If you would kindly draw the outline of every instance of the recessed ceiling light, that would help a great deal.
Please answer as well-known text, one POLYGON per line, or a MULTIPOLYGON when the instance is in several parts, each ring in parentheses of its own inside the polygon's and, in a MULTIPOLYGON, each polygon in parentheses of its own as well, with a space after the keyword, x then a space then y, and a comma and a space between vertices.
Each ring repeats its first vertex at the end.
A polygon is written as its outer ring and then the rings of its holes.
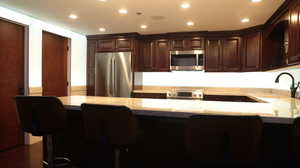
POLYGON ((106 2, 108 0, 97 0, 101 2, 106 2))
POLYGON ((181 8, 188 9, 186 8, 190 8, 190 4, 188 3, 182 3, 181 6, 181 8))
POLYGON ((250 19, 248 18, 244 18, 240 21, 243 23, 246 23, 250 21, 250 19))
POLYGON ((257 3, 263 1, 261 0, 252 0, 253 3, 257 3))
POLYGON ((193 26, 194 24, 194 22, 190 21, 186 23, 188 26, 193 26))
POLYGON ((104 32, 107 30, 104 28, 99 28, 99 31, 104 32))
POLYGON ((74 14, 70 14, 69 17, 71 19, 77 19, 78 17, 78 16, 74 14))
POLYGON ((127 10, 125 9, 119 9, 119 13, 122 14, 127 14, 127 10))
POLYGON ((142 25, 140 26, 142 29, 146 29, 147 27, 147 25, 142 25))

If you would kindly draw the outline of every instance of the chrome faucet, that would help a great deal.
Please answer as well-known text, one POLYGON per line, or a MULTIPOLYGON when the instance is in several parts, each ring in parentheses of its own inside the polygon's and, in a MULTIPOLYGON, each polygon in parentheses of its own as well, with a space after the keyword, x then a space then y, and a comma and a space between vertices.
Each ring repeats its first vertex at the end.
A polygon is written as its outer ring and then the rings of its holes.
POLYGON ((286 74, 284 75, 289 75, 292 79, 292 83, 290 89, 291 93, 291 97, 294 98, 295 98, 296 92, 300 84, 300 83, 299 81, 296 87, 295 86, 295 80, 293 76, 289 73, 287 72, 282 72, 284 73, 280 73, 276 78, 275 83, 279 83, 279 80, 280 76, 286 74))

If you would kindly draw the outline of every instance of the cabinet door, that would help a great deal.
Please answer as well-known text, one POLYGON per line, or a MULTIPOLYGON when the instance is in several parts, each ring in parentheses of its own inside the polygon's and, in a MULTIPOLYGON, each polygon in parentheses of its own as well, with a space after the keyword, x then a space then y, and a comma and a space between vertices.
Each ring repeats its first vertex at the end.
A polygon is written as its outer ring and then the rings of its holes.
POLYGON ((130 39, 117 39, 116 42, 116 51, 128 51, 132 50, 132 40, 130 39))
POLYGON ((153 64, 153 57, 155 50, 154 48, 155 42, 151 40, 140 41, 140 48, 139 65, 139 71, 147 72, 148 71, 152 71, 154 69, 153 64))
POLYGON ((240 39, 238 38, 228 38, 230 39, 226 39, 222 40, 222 63, 223 71, 228 72, 236 72, 240 71, 241 64, 240 60, 239 47, 240 39))
POLYGON ((116 46, 115 45, 115 39, 109 39, 105 40, 98 40, 98 51, 100 52, 115 51, 116 46))
POLYGON ((205 41, 201 38, 194 38, 190 40, 192 42, 190 42, 191 44, 191 48, 194 49, 203 49, 204 47, 204 42, 202 41, 205 41))
POLYGON ((88 96, 92 96, 95 95, 95 57, 97 50, 97 41, 95 40, 88 40, 87 45, 87 94, 88 96))
POLYGON ((174 39, 176 40, 171 40, 171 50, 183 50, 184 48, 184 40, 180 39, 174 39))
POLYGON ((246 35, 243 38, 243 71, 259 71, 261 68, 261 32, 257 32, 259 33, 254 33, 246 35))
POLYGON ((221 70, 220 57, 221 59, 220 44, 220 40, 218 39, 208 39, 206 45, 205 65, 205 71, 208 72, 217 72, 221 70))
POLYGON ((157 40, 155 44, 155 51, 154 59, 155 71, 170 71, 170 56, 169 49, 168 40, 157 40))
POLYGON ((298 5, 292 8, 291 9, 289 15, 290 19, 289 20, 289 41, 288 60, 288 64, 292 64, 295 63, 300 62, 300 40, 300 33, 299 31, 300 27, 299 18, 300 6, 298 3, 298 5))

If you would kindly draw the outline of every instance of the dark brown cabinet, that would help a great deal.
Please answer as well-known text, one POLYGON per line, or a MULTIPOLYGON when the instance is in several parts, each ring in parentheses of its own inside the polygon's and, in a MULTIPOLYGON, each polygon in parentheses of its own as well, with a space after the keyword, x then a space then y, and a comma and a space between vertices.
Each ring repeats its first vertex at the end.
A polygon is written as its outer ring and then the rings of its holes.
POLYGON ((216 72, 221 71, 221 65, 220 67, 221 60, 220 62, 221 56, 221 50, 220 46, 221 40, 217 39, 207 39, 206 44, 205 64, 205 71, 208 72, 216 72))
POLYGON ((115 40, 113 39, 108 39, 104 40, 98 40, 98 51, 100 52, 104 52, 115 51, 115 40))
POLYGON ((166 71, 170 71, 170 65, 169 61, 170 57, 169 50, 169 41, 166 39, 152 40, 154 39, 146 39, 140 41, 140 51, 138 67, 139 71, 149 72, 150 71, 159 72, 166 71))
POLYGON ((251 33, 243 36, 243 49, 242 53, 243 65, 243 71, 257 71, 261 70, 261 46, 262 36, 261 32, 254 32, 256 33, 251 33))
POLYGON ((155 43, 155 49, 154 62, 155 70, 158 71, 170 71, 170 61, 169 44, 168 40, 164 40, 165 39, 161 40, 156 40, 155 43))
POLYGON ((131 51, 132 49, 133 40, 131 39, 122 38, 118 39, 110 39, 98 40, 98 52, 106 52, 123 51, 131 51))
POLYGON ((133 43, 132 39, 117 39, 116 42, 116 51, 126 51, 131 50, 133 45, 131 44, 133 43))
POLYGON ((138 64, 137 66, 139 67, 138 70, 144 72, 149 72, 154 70, 153 59, 153 55, 154 57, 155 50, 154 45, 155 47, 155 41, 151 40, 142 40, 138 43, 140 43, 139 48, 140 46, 140 53, 138 59, 138 64))
POLYGON ((289 14, 289 42, 288 59, 288 64, 291 64, 300 62, 300 17, 300 3, 297 3, 294 7, 290 9, 289 14))
POLYGON ((206 46, 205 67, 205 71, 210 72, 235 72, 240 71, 241 64, 240 57, 240 38, 238 37, 231 37, 233 38, 212 39, 207 39, 206 46))
POLYGON ((166 93, 132 93, 132 97, 137 98, 146 98, 161 99, 166 99, 167 96, 166 93))
POLYGON ((171 40, 171 50, 185 50, 200 49, 204 48, 204 42, 203 38, 197 37, 193 38, 187 39, 175 39, 171 40))
POLYGON ((95 56, 97 52, 97 40, 88 40, 87 45, 88 46, 87 51, 87 95, 94 95, 95 91, 94 89, 95 87, 95 56))

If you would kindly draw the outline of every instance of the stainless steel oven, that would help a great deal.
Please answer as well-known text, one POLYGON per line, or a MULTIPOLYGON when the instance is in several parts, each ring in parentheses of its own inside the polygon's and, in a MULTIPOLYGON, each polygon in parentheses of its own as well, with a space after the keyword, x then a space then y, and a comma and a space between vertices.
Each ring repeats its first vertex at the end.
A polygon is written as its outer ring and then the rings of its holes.
POLYGON ((170 54, 170 70, 173 71, 198 71, 203 70, 204 66, 204 50, 189 50, 187 51, 171 51, 170 54))

